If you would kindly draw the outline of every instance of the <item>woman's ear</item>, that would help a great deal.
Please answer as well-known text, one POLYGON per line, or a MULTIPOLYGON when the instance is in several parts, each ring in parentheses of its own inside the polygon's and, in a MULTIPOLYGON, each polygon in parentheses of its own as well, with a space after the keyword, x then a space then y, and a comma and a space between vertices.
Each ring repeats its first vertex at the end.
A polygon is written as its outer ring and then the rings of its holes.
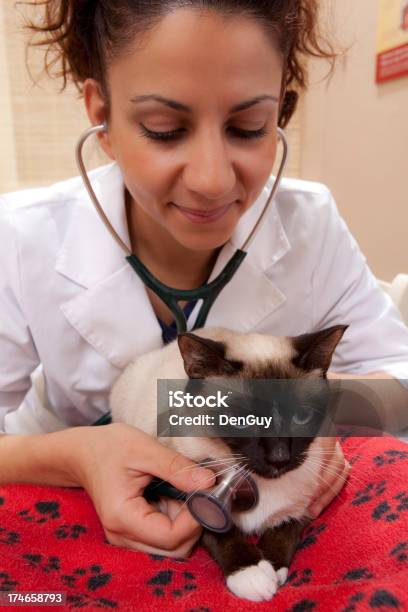
MULTIPOLYGON (((104 96, 99 82, 90 78, 85 80, 83 87, 83 94, 86 108, 89 119, 92 125, 99 125, 105 123, 107 119, 107 113, 106 100, 104 96)), ((97 135, 101 147, 110 159, 114 160, 115 156, 113 152, 110 138, 108 130, 105 132, 101 132, 97 135)))

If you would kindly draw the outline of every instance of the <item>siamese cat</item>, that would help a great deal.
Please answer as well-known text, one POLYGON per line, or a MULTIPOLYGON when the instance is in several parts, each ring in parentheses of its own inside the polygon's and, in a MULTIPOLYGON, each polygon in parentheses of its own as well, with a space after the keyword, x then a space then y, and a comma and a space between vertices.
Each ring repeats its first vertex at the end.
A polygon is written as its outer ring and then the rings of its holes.
MULTIPOLYGON (((228 466, 234 458, 240 457, 258 487, 259 503, 248 512, 232 508, 233 527, 226 533, 214 533, 204 529, 201 542, 222 568, 229 590, 240 598, 256 601, 268 601, 286 580, 290 563, 300 539, 301 531, 310 520, 307 509, 323 479, 318 474, 318 464, 322 464, 321 438, 317 437, 172 437, 160 438, 161 442, 199 463, 205 459, 224 460, 228 466), (257 544, 247 542, 246 533, 260 536, 257 544)), ((347 327, 342 324, 318 332, 292 337, 277 337, 252 333, 246 334, 220 328, 206 329, 179 335, 177 339, 164 347, 139 357, 125 368, 113 387, 111 397, 112 420, 130 424, 153 436, 157 436, 157 379, 200 379, 213 378, 325 380, 332 356, 347 327)))

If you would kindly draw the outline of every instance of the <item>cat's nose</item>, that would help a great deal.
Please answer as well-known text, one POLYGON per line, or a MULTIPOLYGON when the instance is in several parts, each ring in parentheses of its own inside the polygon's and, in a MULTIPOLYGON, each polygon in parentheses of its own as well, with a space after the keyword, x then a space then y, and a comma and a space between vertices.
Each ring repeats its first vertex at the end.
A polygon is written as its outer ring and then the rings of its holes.
POLYGON ((268 462, 276 466, 277 467, 281 467, 286 464, 290 461, 290 452, 288 446, 286 442, 281 441, 276 443, 269 451, 267 456, 268 462))

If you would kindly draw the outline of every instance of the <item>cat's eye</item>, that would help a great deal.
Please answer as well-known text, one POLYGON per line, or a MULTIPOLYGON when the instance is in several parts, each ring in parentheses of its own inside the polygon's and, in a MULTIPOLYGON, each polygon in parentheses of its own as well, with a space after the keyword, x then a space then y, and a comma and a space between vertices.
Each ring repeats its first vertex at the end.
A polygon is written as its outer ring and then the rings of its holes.
POLYGON ((292 422, 296 425, 305 425, 311 421, 313 417, 313 411, 309 410, 299 410, 293 415, 292 420, 292 422))
POLYGON ((243 425, 237 424, 235 424, 231 426, 235 429, 241 430, 245 430, 249 428, 251 426, 248 424, 241 424, 243 425))

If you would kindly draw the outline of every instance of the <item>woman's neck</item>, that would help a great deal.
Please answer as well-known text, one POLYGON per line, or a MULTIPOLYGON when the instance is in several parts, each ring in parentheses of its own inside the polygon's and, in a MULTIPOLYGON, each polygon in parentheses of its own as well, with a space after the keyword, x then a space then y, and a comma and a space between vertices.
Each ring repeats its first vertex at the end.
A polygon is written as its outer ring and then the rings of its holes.
POLYGON ((200 287, 208 279, 216 260, 220 249, 214 249, 203 251, 193 251, 180 244, 161 226, 132 201, 130 195, 126 191, 126 211, 132 251, 154 275, 164 284, 181 289, 194 289, 200 287))

